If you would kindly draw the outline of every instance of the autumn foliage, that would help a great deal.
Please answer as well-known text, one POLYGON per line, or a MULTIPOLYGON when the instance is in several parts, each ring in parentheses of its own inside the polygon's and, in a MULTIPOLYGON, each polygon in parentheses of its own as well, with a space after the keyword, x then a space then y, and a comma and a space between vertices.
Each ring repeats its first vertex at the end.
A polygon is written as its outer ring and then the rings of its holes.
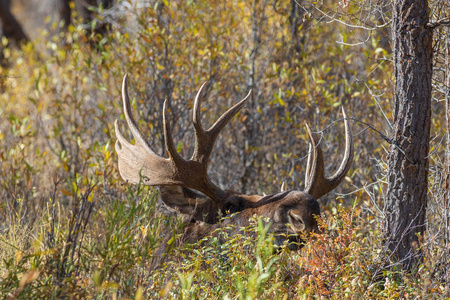
MULTIPOLYGON (((444 242, 441 234, 440 171, 443 154, 440 145, 443 115, 433 119, 430 188, 430 211, 428 240, 424 245, 425 260, 415 273, 405 273, 389 265, 389 252, 382 248, 381 235, 386 172, 386 132, 391 118, 392 70, 388 30, 384 27, 368 31, 356 14, 363 17, 366 23, 381 24, 382 20, 360 2, 346 2, 334 10, 343 22, 331 21, 326 8, 336 4, 332 1, 304 3, 300 9, 296 1, 151 1, 144 7, 130 6, 118 12, 110 30, 102 37, 76 21, 63 32, 56 22, 36 40, 12 49, 3 38, 0 90, 0 285, 0 294, 8 299, 73 298, 285 299, 334 298, 394 298, 441 297, 449 292, 442 275, 448 263, 441 260, 444 242), (165 260, 155 268, 155 252, 164 237, 179 232, 182 223, 157 202, 157 190, 149 187, 126 185, 119 176, 115 149, 114 120, 123 119, 120 96, 120 85, 124 73, 129 73, 130 95, 135 115, 153 148, 164 154, 161 113, 164 100, 168 99, 174 138, 178 151, 186 158, 193 152, 191 114, 195 93, 203 82, 209 81, 203 116, 206 125, 253 89, 252 99, 222 133, 212 158, 209 174, 220 186, 254 194, 275 193, 283 185, 288 189, 302 189, 308 147, 304 120, 324 135, 321 141, 328 173, 335 170, 343 152, 344 144, 340 106, 352 117, 355 148, 354 163, 345 181, 336 191, 321 199, 323 234, 312 237, 299 253, 273 248, 266 220, 255 219, 252 226, 242 229, 243 235, 228 237, 227 229, 223 230, 226 242, 210 237, 198 244, 176 248, 173 238, 165 260)), ((435 100, 433 109, 439 110, 443 104, 435 100)), ((433 96, 438 99, 443 95, 437 90, 433 96)), ((385 10, 384 17, 390 19, 389 11, 385 10)))

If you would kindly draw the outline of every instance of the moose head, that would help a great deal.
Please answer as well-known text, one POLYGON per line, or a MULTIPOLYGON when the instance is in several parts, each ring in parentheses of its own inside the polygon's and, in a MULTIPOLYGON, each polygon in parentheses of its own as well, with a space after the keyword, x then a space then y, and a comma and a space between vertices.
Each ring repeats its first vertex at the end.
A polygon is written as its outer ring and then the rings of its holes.
POLYGON ((337 171, 330 177, 325 177, 323 155, 319 142, 320 135, 311 133, 307 124, 306 126, 309 137, 309 152, 307 162, 304 191, 286 191, 266 196, 246 195, 230 190, 223 190, 212 182, 208 176, 208 163, 215 142, 220 132, 248 101, 251 92, 242 100, 228 110, 207 130, 202 126, 200 100, 206 83, 202 85, 195 98, 193 110, 193 122, 195 134, 195 147, 191 158, 187 161, 177 153, 172 137, 170 125, 168 121, 167 100, 163 104, 163 126, 166 151, 168 158, 157 155, 146 141, 133 118, 127 88, 127 75, 124 76, 122 87, 122 95, 125 118, 135 141, 134 145, 130 144, 119 131, 118 120, 114 123, 117 140, 115 148, 118 155, 119 172, 124 180, 135 184, 141 182, 146 185, 159 186, 163 203, 170 209, 190 217, 190 221, 184 232, 184 241, 195 242, 209 234, 217 227, 223 225, 219 223, 222 215, 233 214, 230 218, 225 219, 225 223, 240 227, 249 225, 249 219, 254 215, 266 217, 271 221, 271 232, 275 234, 275 245, 282 245, 287 239, 289 248, 294 249, 298 248, 301 234, 319 231, 316 218, 321 213, 317 199, 333 190, 342 182, 351 165, 353 154, 352 136, 349 124, 343 109, 346 142, 343 161, 337 171))

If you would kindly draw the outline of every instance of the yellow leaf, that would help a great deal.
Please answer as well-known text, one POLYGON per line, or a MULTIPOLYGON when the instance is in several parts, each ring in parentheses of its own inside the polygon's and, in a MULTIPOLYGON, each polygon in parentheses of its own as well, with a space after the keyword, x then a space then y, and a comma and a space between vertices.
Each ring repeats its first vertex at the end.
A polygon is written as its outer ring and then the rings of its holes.
POLYGON ((143 298, 143 288, 140 286, 139 286, 136 292, 135 297, 136 300, 142 300, 143 298))
POLYGON ((16 252, 15 261, 16 264, 18 264, 22 258, 23 256, 23 251, 20 250, 16 252))
POLYGON ((71 196, 72 195, 70 191, 64 189, 60 191, 62 192, 62 193, 67 196, 71 196))

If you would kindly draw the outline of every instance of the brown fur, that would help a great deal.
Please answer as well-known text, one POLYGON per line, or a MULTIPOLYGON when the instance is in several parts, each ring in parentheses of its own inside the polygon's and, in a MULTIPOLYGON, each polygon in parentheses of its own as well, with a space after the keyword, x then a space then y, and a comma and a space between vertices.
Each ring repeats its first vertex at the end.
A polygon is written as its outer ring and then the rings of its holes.
POLYGON ((184 229, 181 239, 181 243, 194 243, 209 235, 216 229, 228 225, 234 225, 236 229, 230 234, 238 234, 240 228, 249 226, 251 217, 260 216, 268 218, 272 223, 270 231, 275 234, 275 244, 281 246, 289 235, 290 242, 288 246, 293 250, 298 248, 297 244, 300 243, 300 235, 319 231, 316 218, 320 215, 320 208, 318 202, 309 194, 299 191, 288 191, 266 196, 251 195, 250 196, 229 192, 221 207, 217 209, 207 197, 190 189, 178 187, 160 187, 162 201, 170 208, 185 216, 189 222, 184 229), (177 203, 191 203, 188 209, 185 205, 181 211, 177 203), (222 217, 224 222, 217 223, 222 217), (230 214, 231 218, 224 218, 230 214))

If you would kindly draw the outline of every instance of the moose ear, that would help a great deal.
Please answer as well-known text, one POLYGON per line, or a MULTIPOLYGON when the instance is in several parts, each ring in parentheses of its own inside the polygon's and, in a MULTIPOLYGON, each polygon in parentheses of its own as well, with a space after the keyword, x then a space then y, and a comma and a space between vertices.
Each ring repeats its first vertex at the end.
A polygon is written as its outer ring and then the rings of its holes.
POLYGON ((206 202, 211 200, 203 195, 190 189, 184 187, 178 186, 159 186, 160 196, 162 201, 166 206, 170 210, 183 214, 191 215, 195 213, 196 207, 202 206, 206 202))
POLYGON ((182 214, 189 218, 208 223, 212 223, 217 222, 218 212, 217 208, 212 200, 208 197, 194 190, 180 186, 159 186, 160 193, 160 197, 162 201, 168 209, 177 213, 182 214))
POLYGON ((296 213, 292 210, 290 210, 288 216, 289 214, 289 222, 293 230, 298 233, 305 230, 306 226, 302 216, 296 213))

